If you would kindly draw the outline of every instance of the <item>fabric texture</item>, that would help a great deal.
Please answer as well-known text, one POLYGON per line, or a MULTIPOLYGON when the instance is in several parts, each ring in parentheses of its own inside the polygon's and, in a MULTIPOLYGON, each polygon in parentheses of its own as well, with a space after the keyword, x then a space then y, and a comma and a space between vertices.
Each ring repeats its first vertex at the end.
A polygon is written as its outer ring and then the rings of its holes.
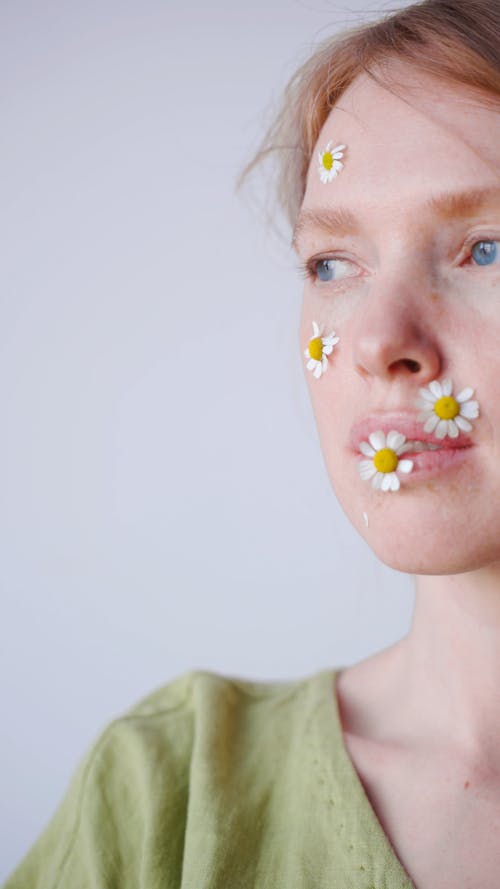
POLYGON ((80 763, 53 818, 5 884, 3 889, 414 889, 379 822, 344 745, 335 688, 337 670, 324 670, 302 679, 285 682, 250 681, 194 669, 147 696, 104 729, 80 763))

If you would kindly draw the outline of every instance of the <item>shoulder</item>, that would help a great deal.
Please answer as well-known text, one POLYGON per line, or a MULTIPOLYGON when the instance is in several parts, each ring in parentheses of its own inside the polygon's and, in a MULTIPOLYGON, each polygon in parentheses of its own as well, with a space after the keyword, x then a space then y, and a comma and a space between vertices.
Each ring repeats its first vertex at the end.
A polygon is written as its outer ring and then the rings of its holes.
POLYGON ((166 889, 180 884, 187 835, 196 846, 203 842, 211 819, 226 821, 225 811, 240 805, 242 789, 250 779, 265 789, 273 783, 284 746, 314 702, 319 675, 292 681, 254 681, 203 670, 190 670, 148 694, 111 721, 99 735, 77 767, 62 802, 46 828, 7 883, 4 889, 67 889, 118 887, 126 889, 142 885, 144 873, 148 873, 148 886, 162 885, 166 889))

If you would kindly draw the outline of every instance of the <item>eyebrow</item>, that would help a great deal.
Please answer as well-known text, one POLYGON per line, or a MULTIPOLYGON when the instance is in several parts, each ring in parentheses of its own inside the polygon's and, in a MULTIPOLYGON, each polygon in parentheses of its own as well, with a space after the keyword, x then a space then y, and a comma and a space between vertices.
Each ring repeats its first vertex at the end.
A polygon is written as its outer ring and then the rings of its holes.
MULTIPOLYGON (((486 188, 471 189, 461 192, 445 192, 427 199, 419 209, 419 214, 425 212, 435 212, 444 219, 461 218, 470 215, 479 209, 500 204, 500 187, 488 187, 486 188)), ((294 250, 298 249, 299 242, 307 231, 321 230, 341 236, 358 233, 361 227, 360 223, 353 212, 347 207, 331 207, 305 208, 299 214, 294 230, 291 245, 294 250)))

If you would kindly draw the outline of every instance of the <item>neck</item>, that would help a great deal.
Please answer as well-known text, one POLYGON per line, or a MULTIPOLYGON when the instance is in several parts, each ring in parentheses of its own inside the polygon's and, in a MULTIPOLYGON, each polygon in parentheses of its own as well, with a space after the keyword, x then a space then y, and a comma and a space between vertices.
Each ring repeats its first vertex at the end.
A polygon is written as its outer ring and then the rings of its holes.
POLYGON ((400 654, 403 660, 410 699, 418 703, 421 718, 427 722, 426 731, 433 725, 433 733, 454 738, 459 746, 471 751, 491 751, 498 761, 498 737, 500 733, 500 562, 479 570, 459 575, 417 576, 415 604, 410 632, 402 642, 400 654))

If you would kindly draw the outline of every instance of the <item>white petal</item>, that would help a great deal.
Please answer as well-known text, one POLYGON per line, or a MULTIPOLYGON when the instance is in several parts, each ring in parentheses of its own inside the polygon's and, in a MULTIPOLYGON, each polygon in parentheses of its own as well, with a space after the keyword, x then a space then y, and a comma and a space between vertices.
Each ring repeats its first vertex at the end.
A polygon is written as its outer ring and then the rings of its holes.
POLYGON ((311 358, 310 359, 307 364, 307 369, 312 370, 315 368, 318 362, 315 359, 311 358))
POLYGON ((434 431, 440 420, 437 414, 432 413, 429 417, 425 423, 424 427, 424 431, 428 433, 434 431))
POLYGON ((442 387, 443 395, 449 397, 451 394, 453 386, 452 381, 449 379, 443 379, 441 383, 442 387))
POLYGON ((460 392, 456 397, 457 402, 461 403, 470 399, 474 392, 474 391, 471 387, 467 387, 460 392))
POLYGON ((455 424, 459 427, 460 430, 467 432, 471 431, 473 427, 470 422, 459 415, 457 415, 454 419, 455 424))
POLYGON ((446 436, 448 431, 448 421, 441 419, 438 423, 435 432, 436 437, 443 440, 446 436))
POLYGON ((359 445, 359 449, 365 456, 373 458, 374 457, 376 452, 375 451, 368 443, 363 441, 359 445))
POLYGON ((404 444, 405 440, 405 436, 397 431, 392 429, 387 436, 387 447, 392 449, 395 451, 404 444))
POLYGON ((460 405, 460 415, 467 418, 472 419, 477 418, 479 414, 479 406, 477 401, 470 401, 460 405))
POLYGON ((322 367, 322 372, 325 373, 328 368, 328 362, 326 357, 324 356, 323 355, 321 363, 322 367))
POLYGON ((402 472, 405 474, 409 473, 413 469, 414 463, 412 460, 405 459, 399 461, 398 465, 397 470, 402 472))
POLYGON ((391 476, 391 491, 395 491, 399 490, 400 486, 400 482, 396 474, 397 473, 392 473, 391 476))
POLYGON ((333 350, 333 346, 328 344, 323 340, 323 348, 322 346, 323 355, 330 355, 333 350))
POLYGON ((319 335, 319 329, 318 324, 314 321, 312 322, 313 330, 313 338, 317 338, 319 335))
POLYGON ((327 144, 325 148, 323 153, 325 153, 329 151, 333 140, 330 140, 327 144))
POLYGON ((383 478, 383 474, 379 472, 377 472, 373 478, 372 481, 372 487, 377 490, 380 489, 382 482, 383 478))
POLYGON ((379 430, 373 432, 368 436, 370 444, 376 449, 374 450, 379 450, 386 447, 386 439, 384 433, 379 430))
POLYGON ((433 409, 433 405, 435 400, 433 396, 431 401, 420 398, 415 401, 415 405, 422 410, 428 411, 433 409))
POLYGON ((429 389, 420 388, 419 391, 420 394, 425 401, 430 402, 433 404, 435 400, 435 397, 429 389))
POLYGON ((335 172, 334 176, 335 175, 339 175, 337 174, 342 170, 344 166, 342 162, 338 160, 334 160, 332 168, 335 172))
MULTIPOLYGON (((343 151, 346 147, 346 145, 344 144, 340 144, 336 146, 335 146, 332 152, 332 154, 335 154, 336 152, 343 151)), ((331 143, 332 142, 328 143, 331 144, 331 143)))
POLYGON ((316 362, 316 367, 313 372, 314 377, 317 379, 321 378, 322 370, 321 364, 320 362, 316 362))
POLYGON ((448 433, 449 437, 454 438, 458 437, 459 433, 459 430, 456 424, 453 419, 452 419, 448 421, 448 433))
POLYGON ((390 489, 391 485, 391 477, 394 473, 385 473, 382 480, 381 487, 382 491, 387 491, 390 489))
POLYGON ((358 466, 358 470, 360 475, 363 480, 367 480, 373 477, 377 471, 375 467, 372 462, 368 461, 362 461, 358 466))
POLYGON ((443 393, 442 392, 442 388, 440 383, 436 380, 429 383, 429 389, 434 395, 436 399, 441 398, 443 393))
POLYGON ((422 422, 426 422, 429 418, 433 416, 437 416, 434 412, 434 410, 428 411, 430 410, 425 410, 427 411, 422 411, 418 416, 418 420, 422 422))

